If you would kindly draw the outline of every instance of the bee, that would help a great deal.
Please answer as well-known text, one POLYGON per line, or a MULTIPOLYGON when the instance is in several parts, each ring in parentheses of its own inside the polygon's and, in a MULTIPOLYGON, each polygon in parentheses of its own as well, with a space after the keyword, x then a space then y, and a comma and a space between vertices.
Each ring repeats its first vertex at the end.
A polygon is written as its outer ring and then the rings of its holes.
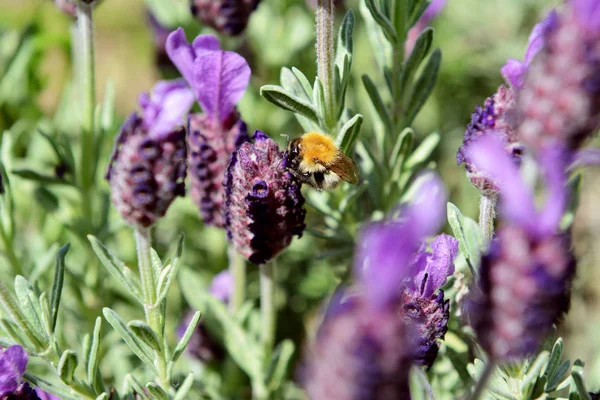
POLYGON ((325 134, 316 132, 310 132, 302 135, 301 137, 291 140, 288 145, 286 160, 287 160, 287 168, 301 183, 305 183, 318 190, 333 190, 338 186, 341 180, 354 184, 358 184, 358 168, 354 161, 343 153, 336 145, 331 137, 325 134))

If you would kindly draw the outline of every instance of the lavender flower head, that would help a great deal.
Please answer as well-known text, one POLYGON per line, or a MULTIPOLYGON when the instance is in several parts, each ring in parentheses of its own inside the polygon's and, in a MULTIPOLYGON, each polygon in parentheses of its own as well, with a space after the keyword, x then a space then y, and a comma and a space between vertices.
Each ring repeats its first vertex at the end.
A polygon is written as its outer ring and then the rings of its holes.
POLYGON ((369 225, 361 234, 355 260, 355 275, 358 282, 359 295, 342 302, 340 296, 332 303, 309 354, 303 377, 304 385, 310 397, 314 399, 364 399, 385 400, 410 398, 408 386, 408 374, 412 361, 415 329, 397 314, 402 300, 401 282, 411 273, 411 260, 425 236, 432 234, 439 228, 444 216, 445 194, 438 178, 431 178, 423 186, 421 198, 403 210, 400 219, 369 225))
POLYGON ((515 164, 519 165, 523 149, 518 140, 515 124, 515 96, 514 89, 503 85, 498 89, 497 93, 487 99, 482 106, 477 106, 473 114, 465 132, 463 144, 459 149, 456 156, 457 164, 465 164, 467 175, 473 185, 485 195, 491 195, 496 193, 498 189, 493 179, 475 166, 469 154, 469 148, 470 144, 484 137, 494 136, 503 141, 506 153, 511 155, 515 164))
POLYGON ((199 35, 191 45, 187 42, 184 31, 180 28, 170 34, 167 40, 167 53, 192 89, 203 110, 203 114, 193 114, 189 116, 188 142, 188 163, 190 170, 191 196, 199 208, 205 223, 224 228, 225 221, 223 213, 224 194, 223 181, 231 153, 237 150, 248 138, 246 123, 241 120, 235 107, 247 88, 251 73, 250 68, 244 58, 236 53, 221 50, 217 39, 211 35, 199 35))
POLYGON ((487 139, 473 144, 473 158, 478 167, 495 176, 500 186, 501 212, 505 219, 481 264, 478 290, 473 291, 466 310, 471 324, 477 332, 479 341, 490 356, 498 361, 509 361, 521 359, 535 352, 552 328, 569 306, 570 290, 575 268, 575 264, 567 234, 558 232, 559 223, 566 206, 565 151, 559 148, 548 148, 540 154, 539 161, 544 172, 548 195, 545 206, 541 210, 536 209, 533 193, 520 176, 518 169, 497 141, 487 139))
POLYGON ((446 5, 447 0, 432 0, 430 4, 424 12, 420 19, 417 22, 408 32, 406 41, 405 46, 405 56, 408 57, 412 51, 414 47, 416 40, 421 32, 442 12, 446 5))
POLYGON ((261 0, 192 0, 191 11, 194 16, 201 22, 210 26, 219 32, 229 35, 234 36, 241 34, 245 30, 251 14, 257 7, 261 0))
MULTIPOLYGON (((201 319, 196 329, 193 333, 186 348, 186 353, 193 358, 205 363, 223 359, 225 355, 225 350, 219 342, 209 331, 201 319)), ((233 278, 228 271, 222 271, 213 278, 209 290, 209 294, 227 305, 234 288, 233 278)), ((179 338, 183 337, 186 329, 194 315, 194 311, 188 311, 182 324, 177 327, 177 334, 179 338)))
POLYGON ((35 391, 22 379, 25 372, 28 360, 28 356, 21 346, 14 345, 3 350, 0 348, 0 399, 29 400, 37 400, 39 399, 35 391))
POLYGON ((518 134, 524 144, 539 150, 549 143, 561 143, 571 149, 578 147, 598 127, 600 106, 600 17, 597 0, 574 0, 567 2, 559 12, 551 14, 543 30, 543 38, 544 46, 530 64, 517 100, 517 106, 520 122, 518 134))
POLYGON ((437 356, 439 348, 439 339, 443 339, 446 333, 449 316, 449 300, 444 298, 444 293, 440 288, 445 284, 448 277, 454 274, 454 265, 453 261, 458 252, 458 240, 448 235, 442 234, 435 238, 431 244, 432 251, 428 253, 424 242, 415 256, 411 266, 411 272, 409 278, 405 283, 406 288, 402 294, 401 307, 401 312, 404 316, 408 325, 414 329, 417 340, 411 359, 418 365, 431 367, 437 356))
POLYGON ((271 259, 290 244, 294 235, 300 237, 305 227, 304 220, 306 212, 303 207, 304 199, 300 191, 301 185, 285 167, 286 159, 285 153, 281 151, 276 143, 261 131, 256 131, 253 137, 254 143, 246 142, 232 155, 225 182, 226 192, 225 214, 228 238, 239 253, 255 264, 262 264, 271 259))
POLYGON ((183 115, 187 113, 193 102, 193 95, 181 80, 174 81, 162 81, 156 84, 151 95, 144 93, 138 98, 142 113, 134 113, 126 120, 116 141, 113 153, 106 176, 111 188, 113 203, 126 221, 134 227, 149 227, 165 214, 174 197, 185 195, 186 166, 185 161, 186 152, 185 131, 182 127, 183 115))

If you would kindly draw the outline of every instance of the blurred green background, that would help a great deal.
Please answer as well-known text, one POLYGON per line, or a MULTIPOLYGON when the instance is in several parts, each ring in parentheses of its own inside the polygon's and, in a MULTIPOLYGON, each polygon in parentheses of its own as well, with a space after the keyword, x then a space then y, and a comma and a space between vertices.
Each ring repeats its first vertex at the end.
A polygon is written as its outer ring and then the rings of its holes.
MULTIPOLYGON (((416 121, 415 132, 421 137, 433 131, 441 132, 442 141, 433 156, 449 189, 452 202, 459 205, 464 214, 477 219, 478 194, 465 177, 463 168, 456 165, 455 154, 475 106, 494 93, 503 80, 498 70, 509 57, 521 59, 532 27, 558 0, 448 0, 447 7, 433 24, 436 29, 435 42, 443 51, 443 62, 435 91, 416 121)), ((29 144, 34 138, 27 134, 42 120, 57 117, 66 129, 69 125, 68 108, 61 108, 72 77, 70 34, 72 18, 56 10, 51 0, 0 0, 0 132, 9 129, 25 143, 22 158, 28 162, 45 164, 44 148, 29 144), (30 28, 36 32, 26 69, 12 72, 5 62, 18 40, 16 34, 30 28)), ((240 105, 240 111, 251 130, 262 129, 278 141, 281 133, 300 134, 300 128, 292 116, 261 99, 258 93, 261 85, 278 83, 281 66, 297 66, 311 79, 315 71, 313 14, 302 0, 263 0, 253 17, 245 35, 237 39, 222 38, 223 47, 241 52, 254 68, 251 85, 240 105)), ((147 18, 149 0, 104 0, 97 9, 95 16, 97 99, 101 103, 109 87, 114 88, 115 107, 118 122, 135 109, 138 93, 151 89, 157 80, 175 73, 156 67, 156 50, 147 18)), ((586 362, 586 379, 593 390, 600 386, 600 303, 600 211, 597 206, 600 193, 599 168, 585 169, 581 204, 572 230, 579 260, 579 270, 570 314, 562 327, 571 359, 580 358, 586 362)), ((327 257, 335 254, 315 253, 314 238, 307 234, 302 240, 295 240, 291 251, 287 252, 288 267, 282 269, 281 280, 291 290, 280 293, 280 302, 287 304, 293 315, 300 318, 318 310, 319 302, 334 288, 336 269, 347 267, 348 259, 327 257)), ((201 221, 190 198, 178 199, 156 230, 158 245, 166 248, 181 229, 187 233, 186 264, 208 278, 226 266, 225 242, 222 234, 214 228, 201 229, 201 221)), ((348 101, 352 108, 366 117, 365 127, 372 126, 373 111, 360 81, 361 74, 369 73, 381 81, 376 69, 374 53, 360 21, 355 36, 355 62, 348 101)), ((173 8, 158 16, 171 29, 183 24, 189 34, 210 31, 193 21, 187 12, 187 0, 173 0, 173 8)), ((133 243, 129 231, 121 225, 116 229, 115 242, 120 240, 123 259, 135 259, 133 243)), ((59 238, 58 228, 46 227, 39 248, 59 238)), ((250 296, 257 296, 256 271, 250 271, 250 296)), ((347 0, 346 8, 354 9, 359 19, 358 0, 347 0)), ((300 335, 281 326, 279 334, 289 336, 300 335)), ((18 206, 24 209, 33 206, 30 198, 18 206)), ((98 149, 106 154, 104 165, 108 162, 110 147, 98 149)), ((27 249, 29 258, 39 257, 39 253, 27 249)), ((172 303, 173 310, 181 311, 181 302, 172 303)), ((23 193, 33 190, 32 185, 23 184, 23 193)))

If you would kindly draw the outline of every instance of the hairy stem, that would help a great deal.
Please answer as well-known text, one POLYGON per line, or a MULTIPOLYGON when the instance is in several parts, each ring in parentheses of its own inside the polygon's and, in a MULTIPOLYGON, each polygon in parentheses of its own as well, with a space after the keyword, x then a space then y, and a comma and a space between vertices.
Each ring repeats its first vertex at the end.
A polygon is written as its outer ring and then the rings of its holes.
POLYGON ((474 392, 468 400, 478 400, 486 387, 489 380, 495 368, 496 364, 492 360, 488 360, 488 361, 482 374, 480 377, 474 392))
POLYGON ((260 266, 260 290, 261 322, 261 332, 262 340, 265 351, 266 359, 269 359, 275 340, 276 316, 274 304, 275 276, 276 265, 274 261, 269 261, 269 262, 260 266))
POLYGON ((480 199, 480 204, 479 225, 481 230, 488 243, 493 238, 494 232, 494 223, 496 208, 497 199, 497 195, 493 194, 494 195, 482 195, 480 199))
POLYGON ((336 110, 335 76, 334 72, 335 64, 334 37, 334 7, 333 0, 318 0, 317 13, 317 24, 316 28, 317 34, 317 58, 318 76, 324 88, 325 105, 326 111, 325 119, 329 133, 335 136, 335 132, 337 123, 336 110))
POLYGON ((229 301, 229 308, 232 313, 236 312, 240 309, 244 302, 245 298, 246 274, 246 264, 244 258, 239 254, 237 252, 233 246, 229 246, 228 250, 229 266, 229 271, 233 280, 234 284, 233 292, 230 300, 229 301))

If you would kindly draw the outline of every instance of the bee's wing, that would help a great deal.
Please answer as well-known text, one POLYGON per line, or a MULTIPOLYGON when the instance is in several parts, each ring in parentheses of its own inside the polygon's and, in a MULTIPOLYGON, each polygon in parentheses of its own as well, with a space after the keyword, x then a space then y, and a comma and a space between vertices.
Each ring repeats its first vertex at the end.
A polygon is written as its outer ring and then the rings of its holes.
POLYGON ((356 184, 359 182, 358 175, 358 168, 355 162, 349 157, 340 151, 334 162, 327 166, 331 171, 335 173, 343 180, 352 184, 356 184))

